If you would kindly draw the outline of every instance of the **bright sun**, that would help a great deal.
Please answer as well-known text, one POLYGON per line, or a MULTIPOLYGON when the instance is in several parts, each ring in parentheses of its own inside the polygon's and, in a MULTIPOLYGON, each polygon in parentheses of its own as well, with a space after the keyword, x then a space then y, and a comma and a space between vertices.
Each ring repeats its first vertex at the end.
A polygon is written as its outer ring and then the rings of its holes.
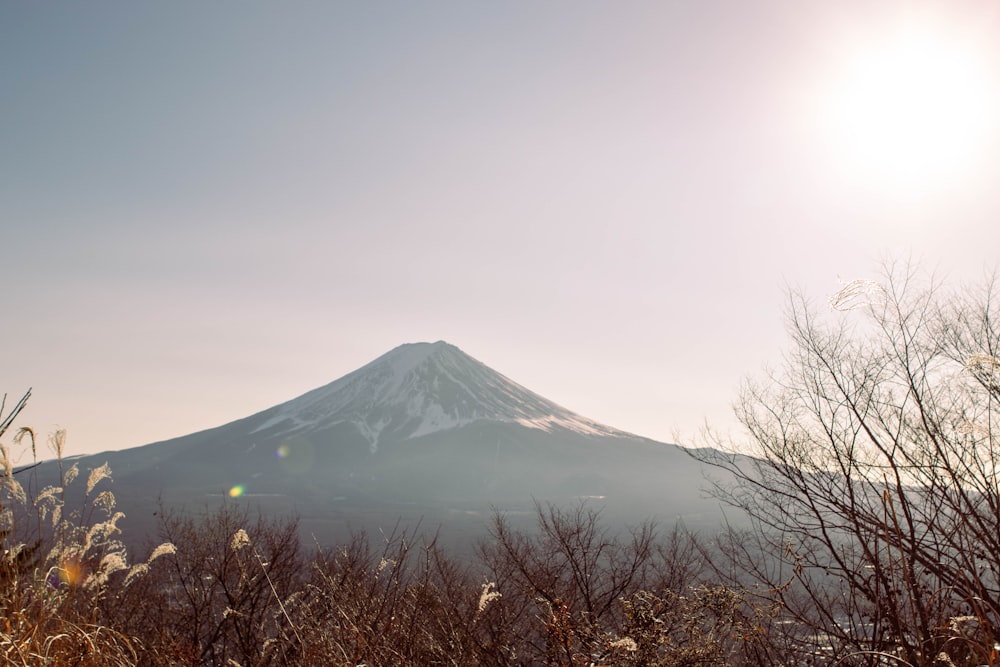
POLYGON ((893 35, 885 35, 858 48, 836 77, 824 100, 825 132, 843 170, 866 185, 902 195, 950 187, 970 176, 986 156, 998 119, 997 84, 989 74, 984 53, 969 42, 937 33, 932 26, 911 25, 893 35))

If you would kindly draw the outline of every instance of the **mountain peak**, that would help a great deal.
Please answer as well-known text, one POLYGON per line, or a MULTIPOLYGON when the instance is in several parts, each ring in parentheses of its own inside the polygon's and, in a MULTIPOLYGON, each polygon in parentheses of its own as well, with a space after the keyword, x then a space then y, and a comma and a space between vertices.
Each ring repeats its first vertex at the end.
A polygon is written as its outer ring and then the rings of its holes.
POLYGON ((402 375, 430 359, 444 355, 464 354, 459 348, 444 341, 440 340, 433 343, 421 342, 403 344, 391 350, 366 366, 367 367, 382 361, 389 363, 402 375))
POLYGON ((310 428, 322 428, 345 422, 353 424, 368 441, 373 453, 386 438, 405 440, 459 427, 478 421, 517 423, 530 428, 550 431, 560 429, 591 435, 627 435, 569 411, 514 382, 445 341, 400 345, 346 376, 268 411, 269 417, 254 430, 274 428, 289 432, 310 428))

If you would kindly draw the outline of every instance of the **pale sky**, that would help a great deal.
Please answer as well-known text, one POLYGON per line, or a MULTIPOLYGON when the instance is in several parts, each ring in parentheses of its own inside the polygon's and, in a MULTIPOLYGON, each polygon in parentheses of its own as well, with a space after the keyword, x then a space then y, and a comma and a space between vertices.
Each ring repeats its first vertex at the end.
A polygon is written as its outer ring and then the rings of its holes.
POLYGON ((594 420, 658 440, 693 437, 704 423, 734 430, 731 410, 741 379, 781 363, 786 288, 800 286, 821 305, 845 280, 874 277, 882 257, 909 257, 953 280, 977 279, 1000 263, 1000 9, 998 3, 670 1, 456 2, 169 2, 3 3, 0 7, 0 208, 4 313, 0 386, 11 404, 29 385, 35 392, 20 422, 44 433, 67 428, 69 454, 137 446, 227 423, 333 381, 401 343, 444 339, 528 388, 594 420))

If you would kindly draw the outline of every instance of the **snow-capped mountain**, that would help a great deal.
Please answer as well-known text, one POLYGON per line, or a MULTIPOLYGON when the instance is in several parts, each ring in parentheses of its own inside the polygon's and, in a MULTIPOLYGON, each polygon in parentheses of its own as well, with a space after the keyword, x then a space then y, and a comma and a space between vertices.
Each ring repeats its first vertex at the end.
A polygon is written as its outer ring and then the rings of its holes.
POLYGON ((420 437, 482 421, 516 424, 544 431, 566 431, 586 435, 625 437, 629 434, 582 417, 528 390, 444 341, 433 343, 403 344, 339 380, 276 407, 251 433, 270 430, 274 433, 288 434, 346 423, 354 426, 369 443, 373 453, 377 450, 380 439, 386 437, 396 440, 420 437))
POLYGON ((678 447, 639 437, 587 419, 529 390, 445 342, 404 344, 332 383, 229 424, 158 443, 81 458, 78 462, 82 470, 110 463, 118 504, 139 532, 152 530, 161 505, 199 511, 222 501, 252 504, 259 512, 300 515, 304 533, 326 542, 343 539, 351 529, 379 530, 398 521, 427 528, 450 527, 469 538, 481 533, 492 507, 531 513, 533 502, 574 503, 582 501, 600 503, 605 515, 629 521, 655 516, 671 521, 681 515, 690 526, 718 521, 718 504, 703 499, 701 465, 678 447))

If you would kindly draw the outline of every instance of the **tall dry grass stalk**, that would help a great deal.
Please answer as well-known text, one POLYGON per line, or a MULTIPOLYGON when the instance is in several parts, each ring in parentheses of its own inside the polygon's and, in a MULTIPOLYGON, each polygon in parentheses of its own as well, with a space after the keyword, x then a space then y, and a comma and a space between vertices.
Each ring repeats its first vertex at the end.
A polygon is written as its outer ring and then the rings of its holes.
MULTIPOLYGON (((108 490, 98 490, 100 484, 111 477, 107 464, 89 472, 83 507, 67 507, 66 489, 79 475, 77 465, 62 469, 65 432, 59 431, 50 441, 59 466, 59 484, 37 489, 37 478, 32 474, 26 488, 18 476, 35 470, 39 464, 34 430, 21 427, 14 439, 14 446, 30 452, 31 463, 15 470, 15 455, 7 445, 0 443, 0 549, 0 663, 13 666, 78 665, 83 667, 140 665, 139 643, 103 623, 98 606, 113 584, 126 586, 147 571, 151 559, 173 551, 173 546, 165 543, 145 562, 129 566, 118 524, 124 513, 115 510, 115 496, 108 490)), ((6 416, 0 416, 0 437, 7 431, 31 394, 29 390, 6 416)))

